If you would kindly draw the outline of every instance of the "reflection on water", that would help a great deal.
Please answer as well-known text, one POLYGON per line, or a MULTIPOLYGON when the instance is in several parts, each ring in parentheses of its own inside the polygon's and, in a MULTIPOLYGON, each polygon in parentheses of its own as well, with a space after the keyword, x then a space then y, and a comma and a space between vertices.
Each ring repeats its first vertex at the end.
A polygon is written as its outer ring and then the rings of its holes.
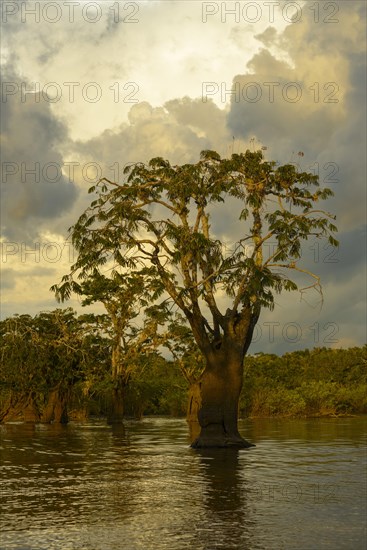
POLYGON ((65 426, 13 424, 0 426, 1 442, 1 484, 0 549, 144 550, 285 549, 364 549, 366 544, 365 531, 365 444, 366 422, 364 418, 291 420, 244 420, 240 428, 246 438, 257 445, 249 450, 192 450, 189 446, 188 429, 185 421, 160 418, 147 418, 140 422, 127 422, 125 428, 105 425, 104 421, 92 421, 65 426))

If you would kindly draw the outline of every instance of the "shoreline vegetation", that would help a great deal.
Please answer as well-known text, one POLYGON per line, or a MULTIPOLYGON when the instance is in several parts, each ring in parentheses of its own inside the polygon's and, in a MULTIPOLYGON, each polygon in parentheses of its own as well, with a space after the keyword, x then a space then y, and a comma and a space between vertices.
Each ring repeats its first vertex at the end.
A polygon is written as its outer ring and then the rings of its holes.
MULTIPOLYGON (((69 333, 65 329, 65 324, 54 326, 56 320, 51 316, 41 319, 42 339, 40 343, 41 329, 29 335, 31 317, 27 317, 24 331, 19 330, 21 317, 14 318, 17 324, 13 331, 2 322, 2 347, 0 365, 0 422, 17 421, 53 423, 65 423, 69 420, 84 420, 90 417, 108 417, 114 388, 111 373, 107 340, 88 330, 88 337, 78 340, 76 327, 71 323, 69 333)), ((282 356, 262 353, 247 356, 244 361, 243 387, 239 405, 239 418, 295 418, 356 416, 367 414, 367 346, 334 349, 323 347, 286 353, 282 356)), ((169 361, 155 351, 140 357, 140 364, 135 365, 128 383, 123 389, 123 417, 140 419, 144 416, 186 417, 188 410, 189 380, 183 374, 179 361, 169 361)), ((196 353, 187 356, 186 371, 196 372, 194 383, 201 374, 196 353)), ((70 312, 64 312, 70 319, 74 319, 70 312)), ((83 318, 83 331, 87 321, 83 318)))
POLYGON ((256 417, 334 417, 367 414, 367 373, 366 346, 344 349, 316 348, 309 350, 289 352, 280 357, 275 355, 259 354, 245 359, 244 389, 240 403, 245 416, 256 417))
MULTIPOLYGON (((292 418, 356 416, 367 413, 367 375, 366 346, 344 349, 315 348, 308 350, 289 352, 281 356, 262 353, 246 357, 244 363, 244 383, 239 405, 239 418, 269 418, 273 417, 292 418)), ((173 416, 185 416, 187 404, 187 386, 182 382, 179 370, 169 365, 162 369, 161 377, 151 378, 134 382, 126 396, 125 409, 126 416, 135 417, 139 397, 145 405, 142 413, 147 415, 162 414, 173 416), (150 399, 150 388, 156 387, 155 397, 150 399)))

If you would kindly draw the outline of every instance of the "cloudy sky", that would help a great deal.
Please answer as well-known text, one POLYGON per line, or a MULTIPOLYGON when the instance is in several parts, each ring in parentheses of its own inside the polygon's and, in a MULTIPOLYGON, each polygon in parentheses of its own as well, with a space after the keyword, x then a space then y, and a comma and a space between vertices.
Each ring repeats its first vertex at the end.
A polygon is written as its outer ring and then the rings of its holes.
MULTIPOLYGON (((17 313, 32 313, 58 307, 48 288, 67 272, 75 256, 66 240, 67 230, 89 203, 88 188, 100 174, 121 181, 124 164, 162 156, 175 163, 196 162, 202 149, 215 149, 222 155, 264 145, 269 158, 280 162, 301 161, 301 167, 319 174, 321 184, 333 188, 335 195, 325 207, 337 215, 340 245, 338 251, 313 240, 304 245, 303 264, 322 277, 324 300, 322 308, 313 292, 302 300, 296 293, 279 297, 274 311, 262 313, 251 350, 278 353, 315 346, 344 347, 363 344, 366 338, 365 315, 366 138, 365 53, 366 10, 364 1, 256 1, 248 2, 154 1, 136 2, 67 0, 57 2, 3 1, 1 7, 2 42, 1 155, 1 318, 17 313)), ((220 213, 224 237, 230 241, 233 214, 228 204, 220 213)), ((67 304, 81 310, 77 299, 67 304)))

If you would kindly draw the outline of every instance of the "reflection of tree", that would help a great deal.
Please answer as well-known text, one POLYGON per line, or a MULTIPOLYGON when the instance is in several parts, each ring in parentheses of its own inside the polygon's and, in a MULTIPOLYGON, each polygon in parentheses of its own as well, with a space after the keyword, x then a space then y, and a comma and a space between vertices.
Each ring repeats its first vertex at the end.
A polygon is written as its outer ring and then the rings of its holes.
POLYGON ((128 446, 129 444, 125 427, 123 424, 112 424, 112 430, 111 435, 112 439, 111 441, 113 445, 113 446, 118 448, 121 446, 128 446))
POLYGON ((244 465, 240 457, 246 459, 245 452, 234 449, 206 449, 199 452, 201 467, 205 484, 203 488, 203 504, 205 508, 205 516, 202 523, 198 525, 198 534, 201 539, 198 547, 208 550, 212 548, 221 548, 225 549, 236 548, 244 549, 254 547, 251 543, 251 535, 253 531, 253 521, 251 511, 248 506, 246 495, 247 491, 247 483, 244 474, 244 465), (207 526, 211 526, 210 531, 207 526))

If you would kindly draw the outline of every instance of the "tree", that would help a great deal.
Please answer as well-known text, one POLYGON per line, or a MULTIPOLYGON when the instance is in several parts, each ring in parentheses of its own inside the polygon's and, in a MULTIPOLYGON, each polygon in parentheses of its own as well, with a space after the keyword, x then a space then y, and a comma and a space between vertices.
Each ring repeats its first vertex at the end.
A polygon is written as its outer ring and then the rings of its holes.
POLYGON ((110 358, 112 345, 110 336, 106 330, 106 326, 110 326, 110 321, 108 315, 104 314, 84 313, 78 316, 78 324, 83 336, 80 348, 84 359, 82 367, 82 375, 72 389, 71 404, 73 408, 72 414, 79 419, 85 419, 88 415, 90 411, 90 407, 96 407, 95 399, 105 401, 106 389, 111 387, 111 363, 110 358))
POLYGON ((120 273, 115 267, 109 277, 94 268, 86 274, 83 270, 80 275, 81 281, 75 280, 72 273, 64 276, 60 284, 51 287, 59 302, 69 298, 72 292, 83 297, 81 305, 86 306, 99 302, 103 303, 108 315, 100 317, 102 332, 109 336, 111 344, 111 367, 110 371, 112 386, 112 395, 108 417, 108 423, 122 423, 124 414, 124 392, 129 383, 132 374, 140 365, 140 356, 159 345, 161 338, 157 331, 159 325, 163 323, 165 318, 165 308, 148 304, 148 290, 157 292, 157 285, 149 279, 149 273, 120 273), (145 316, 138 327, 136 320, 144 307, 145 316))
POLYGON ((121 185, 104 178, 89 190, 98 196, 80 217, 70 231, 72 242, 79 255, 71 273, 86 278, 95 270, 100 271, 108 265, 127 275, 141 276, 157 283, 152 299, 163 290, 186 318, 205 361, 205 369, 200 379, 201 405, 198 414, 201 432, 193 447, 228 446, 250 446, 240 435, 237 428, 238 402, 242 386, 243 364, 262 307, 274 308, 274 293, 298 288, 298 284, 290 275, 295 272, 312 278, 311 284, 300 290, 312 287, 322 292, 318 276, 299 265, 302 241, 312 236, 327 238, 335 246, 333 216, 313 205, 333 194, 330 190, 318 188, 318 176, 299 170, 291 164, 281 166, 265 160, 262 151, 240 153, 223 159, 214 151, 204 151, 196 164, 173 165, 161 158, 154 158, 147 165, 140 163, 125 168, 126 182, 121 185), (217 205, 229 200, 233 216, 237 208, 237 240, 229 244, 219 230, 221 211, 217 205))
POLYGON ((58 309, 51 312, 41 312, 33 318, 29 315, 17 315, 6 319, 0 323, 1 354, 0 359, 1 389, 6 398, 0 412, 0 421, 8 420, 20 414, 28 421, 57 422, 67 422, 67 407, 73 385, 83 377, 84 367, 87 361, 86 351, 83 347, 84 331, 73 310, 69 308, 65 310, 58 309))

